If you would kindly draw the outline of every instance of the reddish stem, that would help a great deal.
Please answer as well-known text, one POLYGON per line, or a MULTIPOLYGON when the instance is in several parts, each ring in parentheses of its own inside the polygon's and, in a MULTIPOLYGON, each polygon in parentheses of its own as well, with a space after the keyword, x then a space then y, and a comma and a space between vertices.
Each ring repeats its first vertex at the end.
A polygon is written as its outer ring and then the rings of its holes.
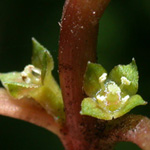
POLYGON ((81 150, 88 149, 91 143, 90 142, 91 138, 88 137, 89 141, 87 141, 87 134, 85 134, 85 130, 90 130, 94 126, 95 119, 88 117, 84 120, 83 116, 80 115, 81 106, 81 101, 83 100, 84 96, 82 89, 83 76, 86 68, 87 62, 90 61, 95 62, 96 58, 96 50, 98 30, 98 24, 99 20, 110 0, 66 0, 64 8, 62 20, 61 25, 59 56, 59 62, 60 80, 63 96, 65 106, 66 120, 66 128, 68 136, 69 146, 66 147, 66 149, 71 150, 81 150), (94 125, 92 127, 90 125, 90 124, 94 125))
POLYGON ((98 22, 110 0, 66 0, 62 17, 60 38, 59 61, 60 81, 62 90, 65 107, 66 121, 64 127, 63 127, 57 122, 51 116, 47 114, 45 110, 31 99, 26 99, 18 100, 14 99, 8 95, 4 89, 0 89, 0 114, 24 120, 37 125, 45 128, 51 131, 59 136, 64 145, 67 150, 112 150, 117 141, 130 141, 137 144, 140 147, 145 150, 149 150, 150 144, 150 121, 147 117, 132 115, 127 115, 115 120, 109 121, 105 121, 94 119, 90 117, 80 116, 81 102, 84 98, 84 94, 82 88, 83 77, 86 67, 88 61, 95 62, 96 58, 96 49, 98 29, 98 22))
POLYGON ((31 99, 24 98, 20 100, 15 99, 10 96, 4 89, 0 88, 0 115, 8 116, 11 117, 22 120, 27 121, 29 122, 45 128, 49 130, 54 133, 60 137, 62 137, 60 130, 61 126, 53 119, 53 117, 48 114, 47 113, 42 107, 33 100, 31 99))
POLYGON ((100 138, 100 149, 103 150, 107 150, 113 148, 116 143, 122 141, 129 141, 134 143, 138 145, 141 149, 145 150, 149 150, 150 148, 150 120, 146 117, 138 115, 126 115, 116 120, 110 121, 108 123, 105 128, 102 135, 98 138, 100 138))

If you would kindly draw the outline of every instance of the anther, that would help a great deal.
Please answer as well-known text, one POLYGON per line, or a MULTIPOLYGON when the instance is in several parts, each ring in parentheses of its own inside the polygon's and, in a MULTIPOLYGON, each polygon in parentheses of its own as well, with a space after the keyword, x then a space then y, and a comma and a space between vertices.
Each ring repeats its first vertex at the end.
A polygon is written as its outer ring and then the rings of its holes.
POLYGON ((128 95, 126 95, 123 99, 122 97, 122 101, 125 102, 131 97, 128 95))
POLYGON ((103 101, 107 98, 104 96, 103 96, 97 95, 96 97, 99 101, 103 101))
POLYGON ((121 77, 121 84, 128 85, 132 84, 131 83, 131 81, 129 81, 126 77, 122 76, 124 77, 121 77))
POLYGON ((101 83, 105 81, 107 77, 107 73, 103 73, 99 78, 99 82, 101 83))

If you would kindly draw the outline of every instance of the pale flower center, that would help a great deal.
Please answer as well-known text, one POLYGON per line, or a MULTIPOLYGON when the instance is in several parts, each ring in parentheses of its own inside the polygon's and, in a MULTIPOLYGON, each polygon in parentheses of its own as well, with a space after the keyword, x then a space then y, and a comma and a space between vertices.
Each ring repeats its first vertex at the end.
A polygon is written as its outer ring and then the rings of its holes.
POLYGON ((99 78, 99 82, 101 86, 101 90, 97 93, 96 98, 99 104, 101 105, 105 105, 107 107, 108 105, 108 109, 110 109, 112 111, 116 111, 117 108, 121 105, 125 103, 130 97, 129 95, 125 95, 121 90, 122 89, 124 85, 129 85, 131 84, 131 80, 130 82, 126 77, 122 76, 120 80, 121 80, 121 85, 119 86, 113 81, 108 81, 108 82, 106 81, 107 77, 107 73, 103 73, 99 78), (106 82, 104 85, 105 80, 106 82))

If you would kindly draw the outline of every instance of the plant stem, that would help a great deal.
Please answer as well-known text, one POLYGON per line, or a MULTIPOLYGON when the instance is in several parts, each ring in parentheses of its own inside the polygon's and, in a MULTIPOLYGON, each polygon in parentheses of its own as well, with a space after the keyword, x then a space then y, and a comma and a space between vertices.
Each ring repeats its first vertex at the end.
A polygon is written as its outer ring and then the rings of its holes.
POLYGON ((60 128, 61 128, 59 124, 53 119, 53 117, 48 114, 47 113, 40 105, 33 100, 31 99, 24 98, 20 100, 15 99, 10 96, 5 90, 1 88, 0 91, 0 114, 2 115, 11 117, 22 120, 32 123, 45 128, 52 132, 60 137, 61 137, 60 128))
POLYGON ((71 150, 82 150, 89 149, 91 143, 90 141, 95 139, 91 139, 88 132, 85 132, 89 130, 91 134, 91 131, 96 122, 96 120, 89 117, 84 118, 84 117, 80 115, 81 106, 81 102, 84 98, 84 94, 82 88, 83 77, 86 67, 88 61, 95 62, 96 60, 96 48, 97 42, 98 28, 99 20, 103 13, 110 0, 70 0, 66 0, 65 4, 61 23, 61 27, 59 49, 59 64, 60 82, 62 90, 65 107, 66 119, 66 124, 65 124, 68 136, 67 137, 70 144, 66 146, 66 149, 71 150))
POLYGON ((139 115, 126 115, 122 117, 115 120, 109 121, 105 128, 105 129, 99 138, 100 138, 100 149, 102 150, 106 150, 114 147, 114 146, 117 142, 124 141, 129 141, 134 143, 138 145, 141 149, 145 150, 149 150, 150 148, 150 122, 149 118, 139 115))

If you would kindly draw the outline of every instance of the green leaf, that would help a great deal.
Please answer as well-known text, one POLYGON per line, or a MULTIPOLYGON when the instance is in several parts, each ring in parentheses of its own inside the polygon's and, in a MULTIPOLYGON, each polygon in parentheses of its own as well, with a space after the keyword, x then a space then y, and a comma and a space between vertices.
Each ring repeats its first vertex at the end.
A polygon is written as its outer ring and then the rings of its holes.
POLYGON ((90 61, 87 65, 87 67, 84 77, 83 87, 85 92, 88 96, 93 96, 100 90, 101 86, 99 82, 99 77, 104 73, 106 73, 106 71, 100 64, 90 63, 90 61))
POLYGON ((122 85, 122 92, 126 93, 130 95, 132 95, 136 94, 136 93, 138 89, 138 73, 136 64, 134 58, 131 63, 127 65, 119 65, 117 66, 113 69, 112 70, 109 75, 109 79, 113 81, 118 84, 119 87, 121 84, 121 77, 125 77, 126 79, 130 81, 130 85, 122 85))
POLYGON ((145 105, 148 103, 144 101, 140 95, 135 95, 133 96, 128 100, 126 104, 121 107, 120 110, 115 112, 114 114, 114 118, 118 118, 118 117, 122 116, 127 113, 135 107, 141 105, 145 105))
POLYGON ((112 118, 111 114, 107 112, 104 110, 106 108, 102 109, 97 103, 98 102, 96 102, 91 98, 86 98, 82 101, 81 106, 81 112, 79 112, 83 115, 86 115, 94 117, 100 119, 109 120, 113 119, 112 118))
POLYGON ((44 79, 47 71, 52 71, 54 67, 54 64, 53 59, 51 55, 47 49, 39 43, 36 39, 32 38, 33 48, 32 64, 36 67, 40 69, 41 69, 42 73, 42 83, 44 79))

